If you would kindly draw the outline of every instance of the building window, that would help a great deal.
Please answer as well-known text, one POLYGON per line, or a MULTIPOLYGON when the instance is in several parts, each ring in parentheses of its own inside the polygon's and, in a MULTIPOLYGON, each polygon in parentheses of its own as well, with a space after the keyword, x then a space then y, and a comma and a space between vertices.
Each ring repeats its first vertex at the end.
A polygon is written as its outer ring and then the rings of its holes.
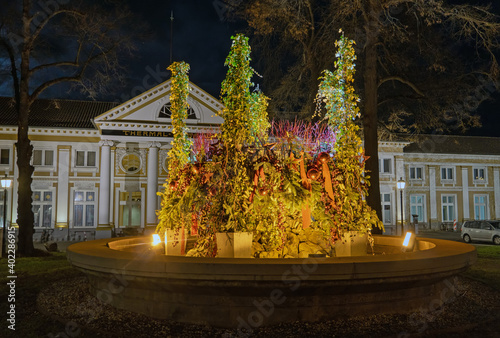
POLYGON ((0 165, 6 165, 10 164, 10 149, 0 149, 0 165))
POLYGON ((483 168, 473 168, 473 180, 474 182, 478 182, 479 181, 484 182, 486 178, 486 170, 483 166, 483 168))
POLYGON ((441 180, 451 181, 454 180, 454 168, 452 167, 441 167, 441 180))
POLYGON ((96 152, 94 151, 76 151, 76 166, 79 167, 95 167, 96 165, 96 152))
POLYGON ((32 159, 33 165, 38 166, 52 166, 53 164, 53 154, 54 154, 53 150, 34 150, 33 153, 33 157, 32 159))
POLYGON ((383 174, 389 174, 393 171, 391 169, 392 167, 392 159, 390 158, 380 158, 379 161, 379 172, 383 174))
POLYGON ((418 222, 425 222, 425 202, 424 204, 425 199, 424 195, 410 195, 410 203, 411 215, 418 215, 418 222))
MULTIPOLYGON (((172 114, 171 109, 171 103, 169 102, 162 106, 162 107, 159 112, 158 118, 168 118, 170 119, 172 114)), ((197 119, 196 115, 192 107, 189 107, 187 111, 187 119, 197 119)))
POLYGON ((74 194, 73 224, 73 227, 95 227, 95 191, 75 191, 74 194))
POLYGON ((52 191, 37 190, 39 191, 33 191, 33 203, 34 223, 34 227, 39 227, 52 228, 52 211, 53 195, 52 191))
POLYGON ((486 195, 474 195, 474 213, 475 211, 474 218, 476 220, 484 220, 488 218, 488 196, 486 195))
POLYGON ((423 178, 423 168, 421 167, 410 167, 409 170, 409 176, 410 180, 422 180, 423 178))
POLYGON ((453 195, 443 195, 442 198, 442 221, 445 222, 452 222, 456 219, 455 210, 456 210, 455 205, 455 196, 453 195))
POLYGON ((392 220, 391 195, 390 193, 384 193, 382 194, 381 195, 382 213, 383 223, 386 224, 392 224, 392 220))

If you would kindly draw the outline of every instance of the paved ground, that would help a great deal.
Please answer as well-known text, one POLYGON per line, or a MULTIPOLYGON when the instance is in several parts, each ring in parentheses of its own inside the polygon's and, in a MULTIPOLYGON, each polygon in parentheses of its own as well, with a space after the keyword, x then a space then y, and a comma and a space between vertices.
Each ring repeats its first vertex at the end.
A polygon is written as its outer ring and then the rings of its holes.
MULTIPOLYGON (((423 237, 448 240, 462 242, 464 242, 461 237, 461 232, 445 231, 425 230, 423 231, 419 231, 418 237, 423 237)), ((494 245, 493 243, 485 242, 480 242, 474 241, 470 244, 476 245, 474 246, 494 245)))
POLYGON ((418 237, 424 237, 437 239, 441 239, 455 241, 459 241, 464 242, 461 238, 460 232, 446 231, 425 230, 423 231, 419 231, 418 237))
MULTIPOLYGON (((71 244, 78 243, 78 241, 60 241, 58 242, 53 242, 57 244, 57 250, 61 252, 66 252, 67 247, 71 245, 71 244)), ((45 245, 42 243, 38 242, 34 242, 34 247, 37 249, 45 250, 45 245)), ((51 242, 49 242, 49 243, 53 243, 51 242)))

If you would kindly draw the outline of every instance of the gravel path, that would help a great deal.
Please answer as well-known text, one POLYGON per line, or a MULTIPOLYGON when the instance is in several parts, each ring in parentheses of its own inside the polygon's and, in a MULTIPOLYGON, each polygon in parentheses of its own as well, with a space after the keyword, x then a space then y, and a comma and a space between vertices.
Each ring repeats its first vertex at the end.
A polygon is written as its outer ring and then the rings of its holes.
POLYGON ((203 326, 182 324, 164 320, 157 320, 138 314, 116 309, 101 302, 89 294, 87 281, 85 277, 56 282, 38 295, 37 307, 40 312, 67 324, 74 325, 78 337, 246 337, 402 337, 500 337, 500 293, 479 282, 460 277, 456 278, 453 282, 456 288, 455 297, 453 301, 439 308, 440 301, 432 302, 426 312, 420 312, 407 315, 377 315, 312 323, 303 323, 297 322, 256 329, 250 335, 234 330, 221 329, 203 326))

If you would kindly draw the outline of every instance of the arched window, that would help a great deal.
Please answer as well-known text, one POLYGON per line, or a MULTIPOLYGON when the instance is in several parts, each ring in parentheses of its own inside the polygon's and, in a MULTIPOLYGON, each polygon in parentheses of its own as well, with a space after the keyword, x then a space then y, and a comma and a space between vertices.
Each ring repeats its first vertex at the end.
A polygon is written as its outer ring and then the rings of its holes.
MULTIPOLYGON (((162 107, 159 112, 158 118, 171 118, 172 113, 170 109, 171 107, 171 103, 169 102, 162 106, 162 107)), ((192 107, 189 107, 188 110, 187 115, 187 119, 197 119, 197 117, 192 107)))

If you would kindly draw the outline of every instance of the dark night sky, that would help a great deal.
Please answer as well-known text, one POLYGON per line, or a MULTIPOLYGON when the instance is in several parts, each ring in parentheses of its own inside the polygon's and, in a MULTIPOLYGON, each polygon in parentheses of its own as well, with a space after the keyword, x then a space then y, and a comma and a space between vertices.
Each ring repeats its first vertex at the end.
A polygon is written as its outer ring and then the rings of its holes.
MULTIPOLYGON (((123 102, 168 79, 171 73, 165 69, 170 65, 171 33, 171 13, 173 10, 173 61, 184 61, 190 64, 191 68, 189 75, 191 81, 215 97, 219 99, 220 85, 224 78, 226 70, 224 62, 231 45, 231 36, 245 28, 242 22, 238 23, 230 22, 224 19, 221 12, 225 10, 221 0, 170 0, 166 1, 150 0, 123 0, 135 14, 138 20, 146 23, 151 34, 146 39, 135 41, 138 49, 133 58, 122 60, 122 64, 127 68, 126 76, 128 83, 123 87, 114 89, 115 93, 96 99, 101 100, 123 102)), ((43 93, 41 97, 46 98, 62 98, 87 99, 76 91, 68 92, 68 84, 62 84, 52 87, 43 93)), ((11 96, 11 84, 4 83, 0 85, 0 96, 11 96)), ((130 22, 132 28, 135 22, 130 22)), ((85 0, 89 1, 101 1, 99 0, 85 0)))
MULTIPOLYGON (((225 75, 224 61, 229 51, 231 43, 230 37, 242 26, 221 19, 220 12, 223 8, 216 6, 212 0, 165 1, 145 0, 140 1, 130 0, 131 9, 148 22, 155 35, 151 41, 146 41, 141 44, 138 63, 132 69, 132 79, 136 81, 136 85, 141 85, 144 77, 148 73, 145 67, 164 70, 170 64, 170 17, 172 9, 174 14, 173 29, 173 61, 184 61, 190 64, 191 68, 189 75, 191 81, 217 98, 219 97, 220 85, 225 75)), ((134 84, 130 83, 132 89, 134 84)))
MULTIPOLYGON (((123 102, 168 79, 170 74, 166 69, 170 63, 170 17, 172 9, 174 14, 173 29, 173 61, 184 61, 190 64, 191 68, 189 75, 191 81, 215 97, 219 99, 220 85, 225 75, 224 61, 229 51, 231 42, 230 37, 237 32, 242 31, 245 27, 244 23, 233 23, 223 19, 220 12, 225 10, 220 0, 171 0, 167 1, 149 0, 124 0, 139 17, 138 19, 148 23, 153 34, 152 38, 139 41, 139 48, 135 58, 125 63, 129 71, 127 75, 128 83, 124 88, 118 88, 117 92, 111 96, 98 99, 102 100, 123 102), (151 77, 152 72, 157 75, 151 77)), ((484 128, 469 131, 468 135, 500 136, 500 96, 498 92, 492 94, 492 100, 482 104, 479 110, 484 128)), ((50 91, 43 97, 68 98, 67 87, 61 86, 50 91)), ((2 91, 0 87, 0 95, 5 96, 10 94, 2 91)), ((254 77, 254 81, 258 82, 258 78, 254 77)), ((500 8, 500 3, 495 5, 500 8)))
MULTIPOLYGON (((224 8, 221 1, 205 0, 173 0, 169 1, 145 0, 139 1, 129 0, 131 8, 148 22, 156 36, 152 41, 144 42, 140 49, 140 58, 132 69, 130 86, 126 94, 140 94, 132 92, 134 88, 139 89, 147 72, 145 67, 165 69, 169 65, 170 49, 170 14, 172 9, 174 13, 173 32, 173 61, 185 61, 191 65, 190 80, 215 97, 219 99, 220 85, 225 75, 224 61, 229 51, 231 35, 246 28, 243 23, 233 23, 223 19, 220 13, 224 8)), ((469 130, 467 135, 500 136, 500 97, 499 93, 493 93, 490 100, 483 103, 479 109, 483 127, 469 130)), ((494 3, 495 11, 499 11, 500 4, 494 3)), ((254 81, 258 82, 258 78, 254 77, 254 81)), ((126 98, 122 96, 122 101, 126 98)))

